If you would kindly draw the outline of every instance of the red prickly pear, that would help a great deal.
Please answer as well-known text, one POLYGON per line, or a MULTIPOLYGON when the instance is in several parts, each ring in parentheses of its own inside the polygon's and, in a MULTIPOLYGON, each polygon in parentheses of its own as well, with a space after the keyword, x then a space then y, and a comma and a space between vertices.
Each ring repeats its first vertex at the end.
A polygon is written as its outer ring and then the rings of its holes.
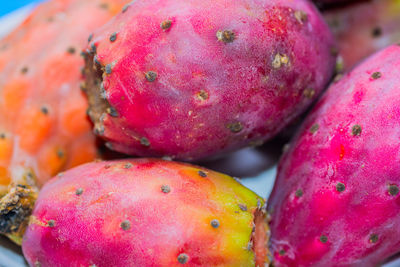
POLYGON ((270 199, 268 208, 271 214, 271 242, 276 266, 358 266, 369 267, 376 266, 390 256, 400 251, 400 164, 400 79, 400 45, 393 45, 375 54, 331 86, 315 107, 292 142, 288 151, 283 157, 280 163, 276 183, 270 199))
POLYGON ((32 207, 35 193, 27 187, 39 187, 58 172, 92 160, 99 156, 97 149, 95 136, 91 131, 91 125, 86 113, 88 105, 85 97, 79 89, 82 77, 81 71, 83 64, 80 52, 86 46, 88 35, 106 22, 122 9, 127 0, 53 0, 40 4, 18 28, 0 42, 0 198, 6 195, 0 202, 0 216, 6 216, 8 221, 0 221, 0 232, 11 234, 19 227, 8 223, 15 223, 21 219, 18 214, 24 217, 32 207), (21 210, 16 213, 9 213, 12 205, 21 210), (29 201, 15 201, 29 194, 29 201), (16 186, 8 191, 9 186, 16 186))
POLYGON ((321 91, 330 79, 334 68, 334 41, 329 29, 312 3, 302 0, 297 1, 279 0, 241 1, 187 0, 150 0, 133 2, 124 13, 119 15, 97 32, 89 46, 86 62, 86 80, 91 108, 89 114, 95 124, 95 132, 106 140, 112 149, 128 154, 144 156, 164 156, 191 161, 220 155, 250 145, 257 145, 272 137, 304 110, 321 91))
POLYGON ((340 56, 338 63, 338 71, 347 71, 352 68, 355 64, 359 62, 366 57, 383 48, 400 40, 400 0, 373 0, 352 5, 341 8, 325 11, 324 16, 331 28, 338 41, 340 56))
POLYGON ((137 159, 105 162, 89 163, 67 171, 60 177, 56 177, 43 187, 40 193, 22 243, 24 255, 31 266, 95 266, 99 267, 152 266, 263 266, 268 263, 267 245, 269 232, 265 219, 266 213, 263 199, 228 176, 192 165, 152 159, 137 159))

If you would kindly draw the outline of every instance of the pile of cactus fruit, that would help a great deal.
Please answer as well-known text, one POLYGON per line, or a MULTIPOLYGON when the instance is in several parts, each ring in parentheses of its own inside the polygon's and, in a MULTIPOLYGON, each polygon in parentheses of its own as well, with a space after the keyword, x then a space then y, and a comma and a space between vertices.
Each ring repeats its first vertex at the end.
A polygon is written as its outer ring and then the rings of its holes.
MULTIPOLYGON (((162 267, 167 266, 242 267, 296 267, 377 266, 393 259, 400 249, 400 0, 395 0, 134 0, 48 0, 37 5, 20 25, 0 41, 0 233, 21 247, 27 264, 32 267, 162 267), (239 152, 245 150, 267 155, 276 154, 275 146, 280 150, 275 183, 270 196, 255 193, 232 176, 238 168, 251 169, 254 158, 239 152), (237 156, 236 164, 228 159, 237 156)), ((267 192, 261 188, 251 188, 258 192, 267 192)))

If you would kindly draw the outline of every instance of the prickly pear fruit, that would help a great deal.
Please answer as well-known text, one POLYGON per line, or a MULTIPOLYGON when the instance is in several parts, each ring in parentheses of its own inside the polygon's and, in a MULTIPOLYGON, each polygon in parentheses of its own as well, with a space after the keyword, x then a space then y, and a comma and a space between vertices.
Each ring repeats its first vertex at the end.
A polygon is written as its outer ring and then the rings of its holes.
POLYGON ((23 253, 31 266, 127 266, 263 266, 268 261, 267 242, 269 233, 265 218, 265 208, 263 200, 229 176, 192 165, 152 159, 138 159, 89 163, 70 170, 46 184, 41 191, 23 241, 23 253))
POLYGON ((400 40, 400 0, 374 0, 358 3, 344 7, 326 11, 324 16, 337 39, 340 53, 339 64, 339 71, 348 71, 357 63, 366 57, 383 48, 400 40))
POLYGON ((18 214, 8 212, 14 206, 21 210, 21 214, 25 215, 32 205, 30 201, 19 201, 17 205, 15 200, 29 194, 29 199, 35 194, 27 187, 35 185, 39 186, 60 171, 94 159, 97 155, 95 136, 91 132, 90 120, 86 117, 87 101, 79 88, 83 64, 80 52, 87 43, 87 36, 94 30, 106 22, 123 7, 124 0, 52 0, 39 5, 21 26, 0 42, 0 197, 6 194, 9 184, 23 185, 10 190, 8 195, 0 202, 0 232, 10 233, 15 227, 10 227, 9 222, 15 220, 18 214), (4 217, 11 221, 3 221, 4 217))
POLYGON ((248 145, 260 144, 274 135, 305 109, 324 87, 332 75, 334 64, 334 57, 331 50, 335 45, 328 28, 313 4, 307 1, 269 0, 256 1, 172 0, 134 1, 125 11, 95 33, 87 51, 85 76, 90 107, 89 115, 95 124, 95 131, 108 141, 109 147, 123 153, 144 156, 164 156, 186 160, 195 160, 220 155, 248 145))
POLYGON ((393 45, 374 55, 330 87, 311 113, 280 162, 277 179, 268 207, 271 214, 271 242, 275 260, 275 266, 376 266, 388 257, 400 251, 400 196, 399 192, 400 182, 400 145, 399 141, 400 137, 400 45, 393 45))

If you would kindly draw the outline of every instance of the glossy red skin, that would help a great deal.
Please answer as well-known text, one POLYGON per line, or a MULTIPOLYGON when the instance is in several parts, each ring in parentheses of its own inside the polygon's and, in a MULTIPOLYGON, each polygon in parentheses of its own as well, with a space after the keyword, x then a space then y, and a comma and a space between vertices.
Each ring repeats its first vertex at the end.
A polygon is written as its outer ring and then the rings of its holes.
POLYGON ((341 58, 342 72, 348 71, 352 68, 359 62, 375 52, 390 45, 400 41, 400 1, 396 0, 374 0, 370 1, 357 3, 341 8, 325 11, 324 16, 336 38, 337 39, 341 58))
POLYGON ((95 34, 93 44, 97 45, 97 59, 103 66, 113 63, 112 73, 104 76, 103 84, 108 96, 108 102, 120 113, 117 118, 107 115, 104 120, 105 131, 102 137, 106 139, 116 151, 139 156, 165 156, 186 160, 202 159, 223 154, 253 144, 259 144, 272 137, 308 106, 313 100, 305 96, 305 90, 311 88, 315 90, 314 99, 328 82, 333 72, 334 58, 331 52, 334 42, 330 32, 315 7, 307 1, 265 0, 226 1, 204 0, 189 1, 177 0, 134 1, 125 13, 121 14, 95 34), (235 40, 229 43, 219 42, 216 36, 218 30, 229 30, 234 32, 235 40), (276 69, 271 66, 277 53, 288 55, 290 63, 276 69), (144 74, 149 71, 155 71, 158 75, 154 82, 147 81, 144 74), (308 18, 303 22, 294 15, 295 10, 305 12, 308 18), (243 129, 238 132, 231 131, 228 126, 233 123, 240 123, 243 129), (171 27, 165 31, 159 26, 166 20, 171 20, 171 27), (207 100, 201 100, 197 95, 203 89, 209 94, 207 100), (111 44, 109 37, 114 32, 118 33, 117 40, 111 44), (142 145, 140 139, 147 138, 151 146, 142 145))
MULTIPOLYGON (((24 254, 30 266, 40 263, 41 267, 76 266, 118 267, 135 266, 254 266, 254 253, 246 248, 251 238, 255 213, 264 202, 261 198, 228 176, 191 165, 153 159, 137 159, 84 164, 68 171, 61 177, 56 177, 44 186, 39 195, 30 223, 24 237, 22 246, 24 254), (177 259, 182 252, 190 256, 186 264, 179 263, 177 259), (120 223, 129 220, 131 224, 129 229, 123 230, 120 223), (209 224, 212 219, 219 220, 219 227, 214 228, 209 224), (162 185, 169 185, 170 192, 161 192, 162 185), (48 220, 54 220, 54 227, 48 227, 48 220), (239 204, 246 205, 247 210, 241 210, 239 204), (75 194, 78 188, 83 189, 80 195, 75 194), (204 172, 200 175, 199 170, 204 172)), ((259 227, 267 227, 265 222, 261 221, 255 224, 259 227)), ((266 251, 266 242, 264 246, 255 246, 266 251)))
POLYGON ((400 159, 400 90, 400 46, 391 46, 370 58, 330 87, 311 113, 280 162, 277 179, 270 200, 268 208, 272 214, 271 228, 272 236, 271 242, 276 266, 375 266, 393 254, 400 251, 400 202, 399 195, 391 195, 388 191, 389 185, 400 186, 400 169, 398 163, 400 159), (362 126, 361 135, 353 135, 352 130, 355 124, 362 126), (336 188, 338 182, 345 184, 345 191, 339 192, 336 188), (372 234, 378 235, 377 243, 369 242, 372 234), (375 79, 371 75, 376 72, 381 72, 381 78, 375 79), (316 123, 320 128, 314 133, 310 129, 316 123), (326 243, 319 241, 322 234, 328 238, 326 243), (296 196, 296 190, 303 190, 303 196, 296 196))

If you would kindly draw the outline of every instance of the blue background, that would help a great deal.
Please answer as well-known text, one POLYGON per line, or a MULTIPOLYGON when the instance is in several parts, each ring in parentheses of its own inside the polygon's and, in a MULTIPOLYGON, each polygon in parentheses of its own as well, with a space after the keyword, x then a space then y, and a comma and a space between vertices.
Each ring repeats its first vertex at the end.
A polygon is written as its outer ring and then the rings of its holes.
MULTIPOLYGON (((0 16, 2 16, 14 10, 24 6, 31 3, 39 2, 42 0, 0 0, 1 1, 0 8, 0 16)), ((0 26, 1 28, 1 24, 0 26)))

